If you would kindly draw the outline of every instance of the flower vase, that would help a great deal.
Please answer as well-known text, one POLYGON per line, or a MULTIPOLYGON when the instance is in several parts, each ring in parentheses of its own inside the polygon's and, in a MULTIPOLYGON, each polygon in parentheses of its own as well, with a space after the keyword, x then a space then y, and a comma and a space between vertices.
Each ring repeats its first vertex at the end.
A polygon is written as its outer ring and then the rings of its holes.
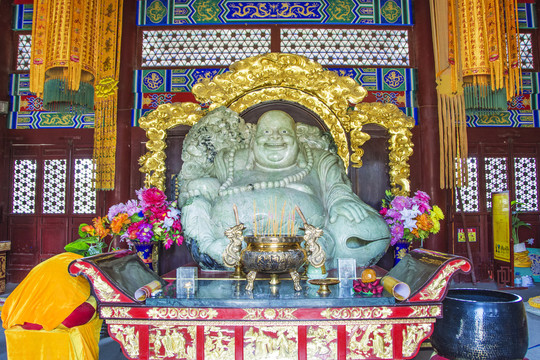
POLYGON ((149 269, 153 270, 152 254, 154 245, 154 242, 144 242, 133 240, 131 241, 136 250, 139 257, 149 268, 149 269))
POLYGON ((411 243, 405 240, 402 240, 397 242, 394 246, 394 267, 398 264, 400 260, 408 254, 410 247, 411 243))

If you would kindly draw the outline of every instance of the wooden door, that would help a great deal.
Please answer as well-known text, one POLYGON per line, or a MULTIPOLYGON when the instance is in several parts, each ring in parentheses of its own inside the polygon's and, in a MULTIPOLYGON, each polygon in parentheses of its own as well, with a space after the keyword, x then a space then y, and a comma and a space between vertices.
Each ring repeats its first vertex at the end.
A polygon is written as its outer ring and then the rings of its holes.
MULTIPOLYGON (((78 228, 81 223, 90 223, 96 215, 98 207, 96 191, 92 189, 92 143, 79 138, 53 137, 48 144, 36 143, 30 139, 18 139, 10 143, 9 148, 10 157, 9 166, 11 182, 7 220, 8 225, 7 236, 12 243, 8 266, 8 282, 20 282, 32 268, 40 262, 64 251, 64 246, 78 237, 78 228)), ((44 136, 41 142, 48 137, 44 136)))

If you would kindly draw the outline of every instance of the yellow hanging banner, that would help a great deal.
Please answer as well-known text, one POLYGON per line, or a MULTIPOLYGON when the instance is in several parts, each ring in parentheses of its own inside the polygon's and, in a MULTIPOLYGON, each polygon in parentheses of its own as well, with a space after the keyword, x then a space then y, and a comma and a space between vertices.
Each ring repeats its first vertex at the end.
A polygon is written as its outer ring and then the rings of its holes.
POLYGON ((511 238, 510 233, 510 220, 511 216, 510 211, 510 206, 509 191, 492 193, 492 201, 493 239, 494 259, 506 262, 511 262, 511 246, 510 242, 511 238))

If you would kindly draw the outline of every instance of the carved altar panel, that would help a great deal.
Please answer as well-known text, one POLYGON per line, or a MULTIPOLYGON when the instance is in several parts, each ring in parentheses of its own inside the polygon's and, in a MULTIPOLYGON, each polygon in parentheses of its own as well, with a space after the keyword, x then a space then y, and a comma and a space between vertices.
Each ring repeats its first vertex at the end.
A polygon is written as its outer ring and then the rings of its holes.
POLYGON ((389 359, 393 358, 393 349, 392 324, 381 324, 355 325, 346 327, 347 337, 347 359, 389 359))
POLYGON ((249 360, 271 360, 275 359, 286 360, 294 360, 298 359, 298 328, 295 326, 250 326, 245 328, 244 337, 244 359, 249 360))
POLYGON ((337 345, 338 340, 337 327, 335 326, 314 325, 314 326, 307 326, 307 358, 317 360, 330 360, 337 359, 338 354, 337 345))
POLYGON ((227 327, 223 326, 204 326, 204 336, 205 340, 204 345, 204 352, 205 360, 235 360, 235 328, 232 326, 227 327))
POLYGON ((149 359, 191 359, 195 360, 197 356, 196 346, 197 348, 196 326, 180 326, 164 323, 161 325, 154 325, 149 327, 149 359))

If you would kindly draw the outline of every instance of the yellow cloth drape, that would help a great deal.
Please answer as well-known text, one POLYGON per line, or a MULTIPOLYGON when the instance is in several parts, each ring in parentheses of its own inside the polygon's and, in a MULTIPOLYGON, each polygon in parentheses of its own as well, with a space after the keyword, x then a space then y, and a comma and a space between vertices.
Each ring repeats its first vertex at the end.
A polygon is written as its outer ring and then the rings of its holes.
POLYGON ((75 277, 71 276, 68 271, 69 262, 82 257, 73 253, 61 253, 37 265, 30 272, 6 299, 1 315, 4 329, 9 329, 17 325, 21 325, 25 322, 42 325, 45 330, 52 330, 58 327, 67 316, 76 308, 88 299, 90 295, 90 284, 83 276, 75 277))
POLYGON ((5 330, 7 353, 8 359, 19 360, 98 360, 99 356, 99 342, 102 320, 94 316, 92 320, 85 324, 68 329, 56 329, 48 331, 42 330, 25 330, 18 326, 5 330))

